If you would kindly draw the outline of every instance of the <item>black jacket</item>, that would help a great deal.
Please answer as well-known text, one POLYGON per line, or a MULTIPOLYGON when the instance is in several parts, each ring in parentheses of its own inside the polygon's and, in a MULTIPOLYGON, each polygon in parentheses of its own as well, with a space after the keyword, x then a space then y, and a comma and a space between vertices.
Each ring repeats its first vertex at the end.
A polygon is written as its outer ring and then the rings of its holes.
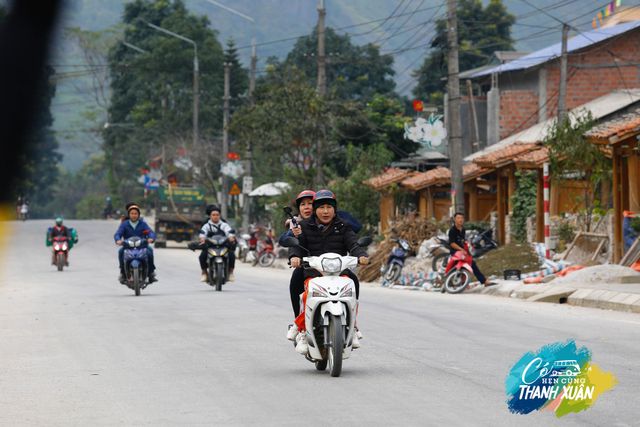
MULTIPOLYGON (((330 252, 339 254, 343 256, 349 254, 356 257, 367 256, 366 250, 357 244, 357 236, 349 224, 336 217, 332 223, 327 226, 318 223, 314 215, 310 219, 301 222, 302 233, 299 237, 300 246, 309 250, 311 256, 318 256, 330 252)), ((296 246, 289 249, 289 258, 308 256, 306 252, 296 246)))

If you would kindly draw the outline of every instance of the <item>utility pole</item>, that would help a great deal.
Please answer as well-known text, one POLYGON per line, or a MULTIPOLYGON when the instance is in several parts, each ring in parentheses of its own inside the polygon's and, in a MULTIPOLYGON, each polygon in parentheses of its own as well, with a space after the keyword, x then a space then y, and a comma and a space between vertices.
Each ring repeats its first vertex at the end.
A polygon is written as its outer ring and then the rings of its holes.
MULTIPOLYGON (((251 107, 254 105, 254 99, 253 95, 255 88, 257 61, 256 41, 254 37, 252 40, 252 49, 250 65, 250 74, 249 89, 248 93, 251 107)), ((242 223, 244 231, 248 232, 250 223, 250 198, 248 194, 244 192, 244 187, 242 197, 244 198, 242 223)), ((252 177, 252 142, 248 140, 246 155, 246 177, 252 177)))
POLYGON ((565 119, 567 114, 566 103, 567 79, 567 45, 570 26, 563 22, 562 37, 562 42, 560 66, 560 80, 559 84, 558 107, 558 119, 560 123, 565 119))
MULTIPOLYGON (((223 109, 223 137, 222 156, 221 163, 223 164, 227 161, 227 157, 229 149, 228 129, 230 114, 230 71, 231 63, 225 62, 224 64, 224 91, 223 102, 224 100, 223 109)), ((222 177, 221 206, 221 215, 225 218, 227 217, 228 183, 227 177, 223 173, 222 177)))
MULTIPOLYGON (((317 92, 320 97, 324 97, 327 91, 326 72, 325 41, 325 22, 326 10, 324 6, 324 0, 318 0, 318 22, 317 33, 318 37, 317 56, 317 92)), ((324 182, 324 178, 322 169, 323 161, 324 129, 320 129, 316 146, 317 150, 316 157, 316 186, 321 186, 324 182)))
POLYGON ((197 50, 194 59, 194 65, 193 88, 194 93, 193 98, 193 107, 194 111, 193 116, 193 149, 197 148, 199 144, 199 120, 198 122, 199 114, 199 66, 197 54, 197 50))
POLYGON ((450 123, 449 148, 450 160, 450 165, 452 180, 452 191, 455 195, 453 204, 454 212, 460 212, 464 213, 464 193, 462 167, 462 140, 460 110, 459 64, 458 60, 457 15, 456 17, 457 0, 447 0, 447 4, 448 14, 447 18, 448 40, 449 49, 448 56, 448 103, 450 123))

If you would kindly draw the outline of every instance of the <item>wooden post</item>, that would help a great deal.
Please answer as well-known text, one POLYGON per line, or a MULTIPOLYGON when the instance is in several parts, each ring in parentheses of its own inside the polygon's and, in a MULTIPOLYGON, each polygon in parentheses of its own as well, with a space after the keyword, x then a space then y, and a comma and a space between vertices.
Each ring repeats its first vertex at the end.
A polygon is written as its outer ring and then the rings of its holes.
POLYGON ((613 253, 613 262, 618 263, 622 256, 623 241, 622 240, 622 206, 621 183, 621 155, 618 147, 614 145, 613 150, 613 196, 614 216, 613 220, 614 230, 613 253))
POLYGON ((628 164, 628 177, 629 199, 628 209, 634 212, 640 212, 640 156, 634 153, 633 153, 627 158, 628 164))
POLYGON ((388 229, 389 225, 389 221, 393 218, 395 209, 394 202, 394 196, 392 192, 388 191, 383 191, 380 201, 380 223, 381 233, 383 233, 388 229))
POLYGON ((480 220, 478 212, 479 211, 478 200, 477 187, 475 178, 467 184, 468 188, 469 198, 469 219, 472 221, 476 221, 480 220))
POLYGON ((544 196, 543 173, 543 169, 537 169, 537 184, 536 207, 536 242, 544 242, 544 196))
POLYGON ((427 218, 427 190, 423 189, 424 190, 419 190, 418 194, 419 200, 419 214, 420 218, 427 218))
POLYGON ((498 228, 497 232, 498 242, 501 244, 505 244, 506 240, 505 231, 505 217, 506 213, 505 204, 505 199, 507 196, 507 190, 505 180, 500 170, 497 173, 497 204, 498 228))
POLYGON ((514 194, 516 190, 516 181, 515 172, 513 167, 509 168, 507 178, 508 176, 508 213, 511 214, 513 213, 513 203, 512 199, 514 194))
POLYGON ((427 218, 434 218, 435 216, 435 209, 433 195, 432 187, 429 187, 426 189, 427 193, 427 218))

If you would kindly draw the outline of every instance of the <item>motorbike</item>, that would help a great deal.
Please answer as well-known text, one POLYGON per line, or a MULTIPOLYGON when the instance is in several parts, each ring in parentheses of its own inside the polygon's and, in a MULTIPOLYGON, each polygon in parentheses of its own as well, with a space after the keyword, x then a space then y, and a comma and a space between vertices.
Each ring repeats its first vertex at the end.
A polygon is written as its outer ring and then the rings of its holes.
MULTIPOLYGON (((471 281, 473 257, 467 253, 460 251, 456 251, 450 258, 445 271, 444 288, 447 292, 454 294, 463 292, 471 281)), ((465 245, 465 249, 468 249, 468 245, 465 245)))
POLYGON ((250 249, 249 245, 250 235, 248 234, 241 234, 237 239, 237 259, 247 263, 246 259, 250 249))
MULTIPOLYGON (((499 244, 492 238, 493 230, 490 229, 477 231, 473 230, 469 231, 468 241, 470 242, 470 252, 473 258, 480 258, 481 257, 490 251, 497 248, 499 244)), ((451 248, 447 237, 442 236, 437 238, 439 244, 431 245, 429 249, 432 257, 432 271, 435 272, 442 268, 446 268, 449 261, 451 248)))
POLYGON ((52 241, 54 262, 57 267, 58 271, 62 272, 65 265, 68 265, 67 260, 69 249, 69 243, 67 237, 63 236, 55 236, 52 241))
POLYGON ((274 249, 274 245, 272 239, 268 238, 263 241, 259 242, 257 251, 252 261, 253 266, 259 265, 262 267, 269 267, 275 262, 276 256, 274 249))
POLYGON ((383 278, 382 286, 388 286, 394 283, 400 278, 401 272, 404 266, 405 260, 410 250, 410 244, 404 239, 393 239, 397 244, 392 250, 387 262, 381 266, 381 274, 383 278))
POLYGON ((29 213, 29 208, 27 204, 25 203, 24 203, 20 206, 19 215, 19 219, 23 220, 21 221, 25 221, 28 219, 29 213))
POLYGON ((207 253, 207 270, 208 284, 216 289, 216 291, 221 291, 223 285, 227 282, 229 275, 229 253, 228 238, 223 235, 215 235, 206 238, 203 244, 195 243, 190 243, 189 248, 193 250, 198 249, 206 249, 207 253))
POLYGON ((130 289, 134 290, 135 295, 139 296, 142 289, 145 289, 149 283, 148 260, 148 240, 135 236, 123 240, 124 255, 125 283, 130 289))
MULTIPOLYGON (((340 273, 347 269, 354 270, 358 264, 358 257, 344 256, 334 253, 326 253, 319 256, 307 256, 302 259, 304 269, 314 270, 320 276, 311 278, 307 285, 307 296, 305 306, 305 326, 309 352, 305 357, 314 364, 317 370, 324 371, 328 368, 332 377, 341 376, 343 360, 349 358, 351 354, 353 337, 356 332, 355 327, 357 303, 355 285, 352 279, 340 273)), ((299 247, 308 253, 307 249, 300 246, 298 239, 294 237, 286 237, 283 242, 286 247, 299 247)), ((364 248, 371 243, 371 237, 363 237, 357 243, 364 248)))

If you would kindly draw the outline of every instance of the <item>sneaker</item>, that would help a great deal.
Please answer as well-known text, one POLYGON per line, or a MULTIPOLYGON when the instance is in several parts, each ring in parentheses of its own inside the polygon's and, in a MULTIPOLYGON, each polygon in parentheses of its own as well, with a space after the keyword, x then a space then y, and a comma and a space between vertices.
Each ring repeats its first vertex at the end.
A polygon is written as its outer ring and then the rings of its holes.
POLYGON ((155 272, 153 272, 149 274, 148 282, 150 283, 157 282, 158 280, 156 276, 155 272))
POLYGON ((299 332, 298 328, 296 324, 294 324, 290 326, 287 333, 287 339, 294 342, 299 332))
POLYGON ((119 278, 120 279, 118 279, 120 283, 124 285, 125 283, 126 285, 126 279, 124 273, 120 273, 119 278))
POLYGON ((299 353, 299 354, 306 355, 308 352, 308 346, 306 334, 302 333, 299 333, 296 339, 297 343, 295 349, 295 351, 299 353))
POLYGON ((228 282, 234 282, 235 280, 234 274, 233 273, 229 273, 229 275, 227 281, 228 282))
POLYGON ((207 273, 202 273, 201 276, 200 281, 205 283, 208 282, 208 278, 207 273))
POLYGON ((495 282, 488 281, 484 283, 484 286, 487 287, 494 286, 498 284, 495 282))

